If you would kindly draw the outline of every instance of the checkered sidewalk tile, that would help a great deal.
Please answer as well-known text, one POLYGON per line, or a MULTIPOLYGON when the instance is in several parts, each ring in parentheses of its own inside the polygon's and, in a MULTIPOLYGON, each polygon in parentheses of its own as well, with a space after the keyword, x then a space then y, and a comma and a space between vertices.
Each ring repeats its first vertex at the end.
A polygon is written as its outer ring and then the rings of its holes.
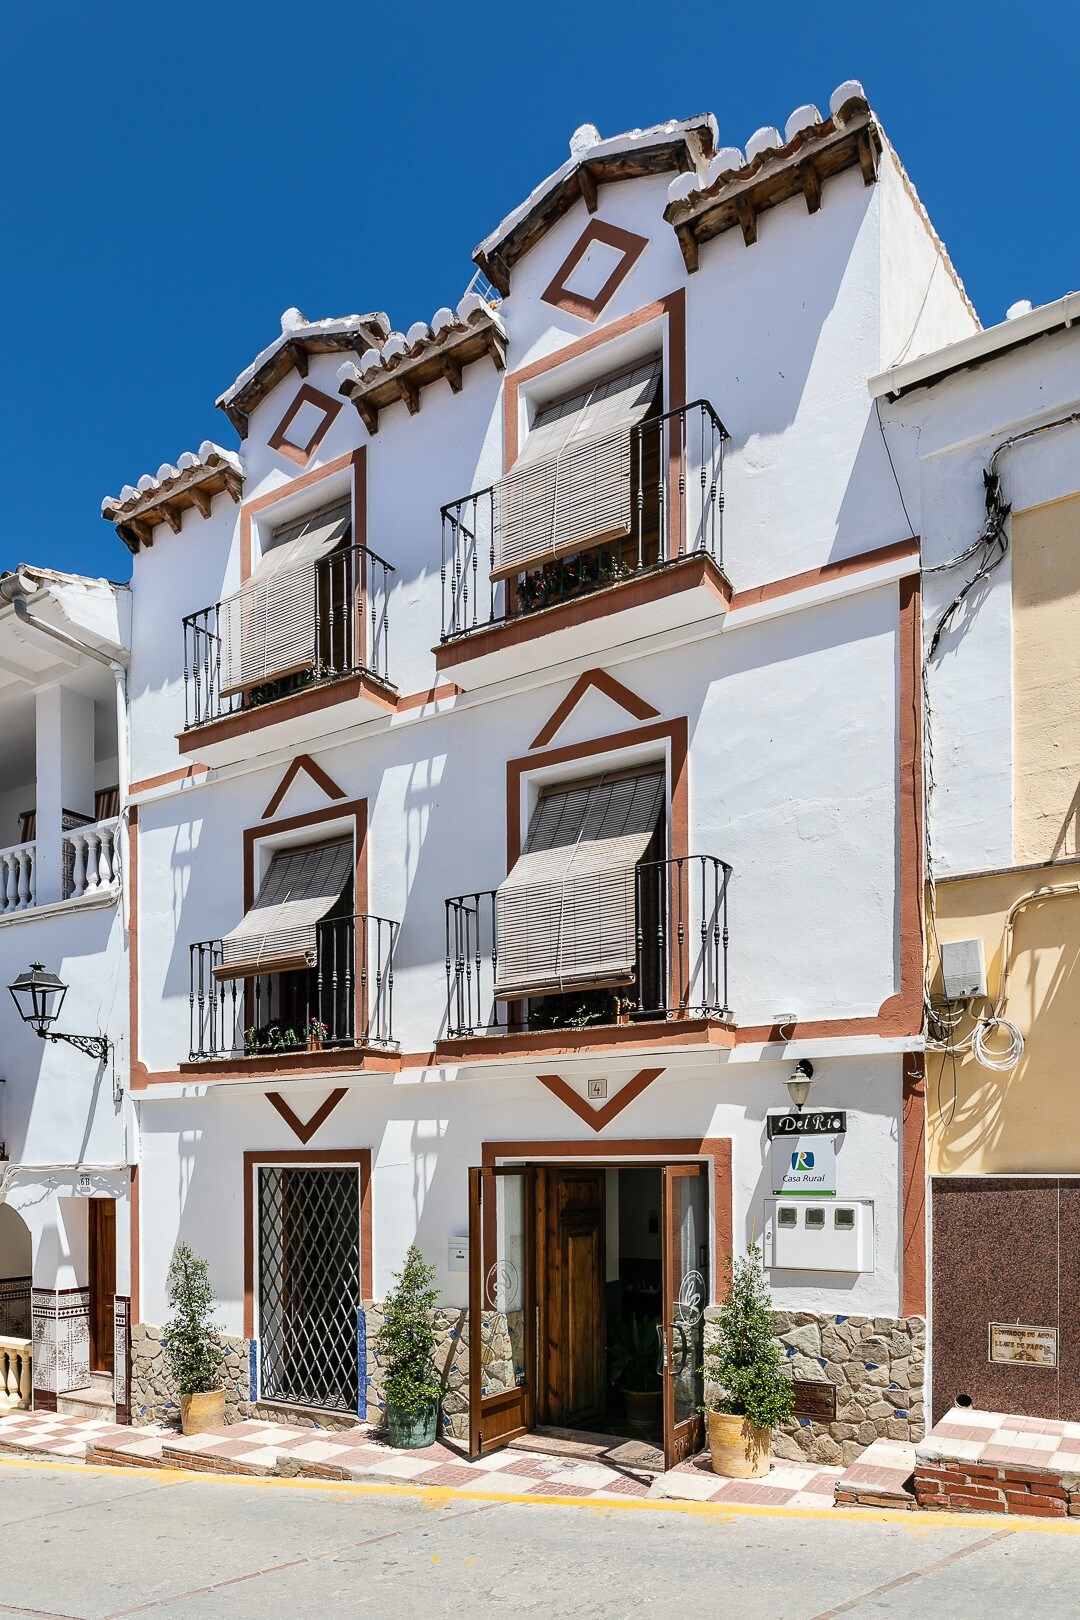
POLYGON ((713 1473, 708 1455, 704 1454, 688 1460, 661 1476, 649 1493, 653 1497, 719 1504, 737 1504, 782 1507, 819 1507, 831 1503, 837 1480, 845 1471, 839 1467, 809 1464, 805 1465, 779 1460, 772 1464, 768 1475, 758 1480, 739 1480, 722 1478, 713 1473))

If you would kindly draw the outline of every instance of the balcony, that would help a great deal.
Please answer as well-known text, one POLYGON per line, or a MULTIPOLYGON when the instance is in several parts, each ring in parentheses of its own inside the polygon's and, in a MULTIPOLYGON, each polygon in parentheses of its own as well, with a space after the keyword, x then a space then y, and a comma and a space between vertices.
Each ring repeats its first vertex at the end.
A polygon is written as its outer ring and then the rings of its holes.
POLYGON ((539 650, 548 663, 601 654, 636 638, 725 616, 731 592, 723 570, 723 448, 728 433, 710 403, 700 401, 649 419, 604 442, 605 458, 598 462, 594 444, 587 443, 514 485, 512 476, 442 507, 442 639, 435 653, 439 675, 469 689, 534 669, 539 650), (522 530, 543 534, 543 555, 511 572, 522 530), (579 504, 582 486, 608 537, 578 545, 572 537, 592 521, 579 504), (569 491, 560 510, 560 485, 569 491))
POLYGON ((356 1049, 396 1053, 393 1031, 393 956, 399 924, 380 917, 360 914, 326 919, 316 926, 317 965, 305 971, 267 973, 242 979, 219 979, 214 975, 224 959, 221 939, 202 942, 190 946, 190 1062, 180 1068, 203 1068, 212 1063, 271 1071, 362 1067, 356 1049))
POLYGON ((643 1046, 677 1039, 680 1044, 729 1044, 727 1032, 717 1027, 731 1025, 728 989, 728 895, 732 868, 715 856, 687 856, 638 863, 635 875, 635 963, 632 982, 575 990, 511 1003, 494 997, 500 961, 495 889, 456 897, 445 902, 447 1004, 446 1039, 439 1044, 449 1055, 497 1055, 497 1050, 571 1050, 596 1046, 643 1046))
POLYGON ((185 727, 179 738, 180 751, 213 766, 244 758, 248 734, 259 731, 261 748, 286 746, 327 735, 396 706, 397 694, 389 678, 389 597, 394 567, 366 547, 354 544, 301 568, 280 573, 184 619, 185 727))
MULTIPOLYGON (((121 883, 120 820, 116 817, 71 828, 61 838, 62 882, 62 903, 98 900, 105 903, 116 898, 121 883)), ((32 911, 40 905, 37 889, 38 841, 32 839, 0 850, 0 919, 32 911)))

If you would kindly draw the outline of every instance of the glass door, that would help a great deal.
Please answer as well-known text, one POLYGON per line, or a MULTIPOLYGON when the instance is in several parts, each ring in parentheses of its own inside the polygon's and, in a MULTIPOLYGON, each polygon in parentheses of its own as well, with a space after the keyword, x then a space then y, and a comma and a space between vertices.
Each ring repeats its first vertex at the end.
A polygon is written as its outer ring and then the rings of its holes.
POLYGON ((470 1168, 469 1360, 470 1374, 470 1454, 475 1457, 498 1449, 533 1427, 536 1365, 536 1320, 533 1246, 534 1172, 531 1168, 470 1168))
POLYGON ((663 1313, 661 1321, 665 1466, 670 1468, 702 1448, 706 1430, 701 1409, 704 1398, 704 1314, 709 1295, 710 1264, 708 1179, 703 1164, 663 1166, 663 1313))

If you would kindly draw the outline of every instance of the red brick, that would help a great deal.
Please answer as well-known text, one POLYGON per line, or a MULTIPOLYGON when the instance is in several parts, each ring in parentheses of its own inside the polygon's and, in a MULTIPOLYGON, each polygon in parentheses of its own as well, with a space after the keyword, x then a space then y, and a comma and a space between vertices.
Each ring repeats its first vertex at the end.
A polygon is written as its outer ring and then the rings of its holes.
POLYGON ((1007 1482, 1028 1482, 1051 1483, 1055 1482, 1055 1476, 1051 1470, 1016 1469, 1006 1468, 1004 1476, 1007 1482))
POLYGON ((1067 1500, 1067 1493, 1063 1486, 1048 1483, 1044 1484, 1032 1483, 1029 1487, 1031 1494, 1056 1498, 1062 1500, 1067 1500))
MULTIPOLYGON (((961 1494, 978 1499, 993 1501, 1003 1501, 1003 1495, 1001 1490, 992 1486, 986 1486, 972 1484, 964 1488, 961 1494)), ((950 1491, 949 1495, 954 1496, 959 1493, 950 1491)))
POLYGON ((981 1512, 991 1512, 1004 1513, 1009 1510, 1005 1502, 999 1497, 986 1499, 961 1492, 950 1493, 949 1505, 955 1508, 981 1512))
POLYGON ((1066 1516, 1065 1504, 1046 1498, 1037 1498, 1028 1496, 1022 1499, 1013 1500, 1008 1498, 1006 1510, 1009 1514, 1046 1517, 1061 1517, 1066 1516))
POLYGON ((1001 1475, 1001 1470, 990 1465, 978 1465, 969 1463, 965 1465, 965 1470, 969 1477, 976 1479, 999 1479, 1001 1475))
POLYGON ((1080 1502, 1071 1502, 1068 1509, 1069 1516, 1080 1516, 1080 1502))

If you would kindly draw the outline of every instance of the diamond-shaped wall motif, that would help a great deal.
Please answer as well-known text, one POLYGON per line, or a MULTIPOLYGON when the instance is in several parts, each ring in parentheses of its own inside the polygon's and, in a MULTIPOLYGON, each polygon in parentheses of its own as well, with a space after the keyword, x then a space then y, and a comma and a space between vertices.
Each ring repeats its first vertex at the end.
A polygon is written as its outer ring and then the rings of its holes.
POLYGON ((343 406, 343 400, 335 400, 308 384, 304 384, 298 391, 281 421, 267 441, 270 448, 301 465, 307 464, 330 428, 343 406))
POLYGON ((542 295, 543 301, 590 322, 596 320, 648 245, 648 239, 598 219, 592 219, 542 295))

